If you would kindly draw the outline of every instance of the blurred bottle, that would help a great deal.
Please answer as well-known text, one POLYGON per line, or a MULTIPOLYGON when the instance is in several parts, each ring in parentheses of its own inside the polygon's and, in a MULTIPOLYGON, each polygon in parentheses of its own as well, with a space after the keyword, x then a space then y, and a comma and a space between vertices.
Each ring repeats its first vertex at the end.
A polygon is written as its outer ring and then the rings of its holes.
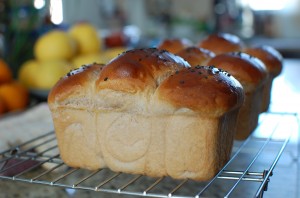
POLYGON ((236 0, 214 0, 213 5, 215 20, 214 32, 226 32, 230 33, 235 34, 243 38, 249 38, 253 36, 254 34, 254 16, 252 11, 247 4, 243 4, 236 0))
POLYGON ((249 6, 247 5, 241 7, 241 26, 239 34, 243 37, 245 38, 249 38, 253 37, 255 33, 254 26, 254 16, 253 12, 249 6))

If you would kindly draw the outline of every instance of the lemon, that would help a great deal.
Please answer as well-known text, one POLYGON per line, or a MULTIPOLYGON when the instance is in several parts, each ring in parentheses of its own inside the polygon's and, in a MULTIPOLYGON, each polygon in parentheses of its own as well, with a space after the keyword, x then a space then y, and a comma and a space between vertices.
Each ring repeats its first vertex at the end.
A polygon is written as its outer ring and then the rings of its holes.
POLYGON ((49 90, 59 79, 65 75, 72 69, 69 63, 64 60, 39 61, 34 59, 30 60, 29 60, 22 64, 20 68, 18 77, 20 82, 21 83, 25 86, 30 89, 40 89, 49 90))
POLYGON ((60 78, 64 76, 69 72, 71 68, 69 63, 63 60, 54 60, 50 61, 40 62, 38 72, 35 76, 34 78, 35 83, 34 88, 41 89, 51 89, 57 82, 60 78))
POLYGON ((105 64, 106 63, 106 59, 99 53, 94 53, 92 54, 87 54, 79 55, 75 57, 71 60, 71 62, 74 68, 78 68, 82 66, 83 65, 95 63, 105 64))
POLYGON ((116 47, 112 48, 109 48, 104 51, 102 55, 106 61, 107 62, 108 62, 112 59, 116 57, 122 53, 123 52, 127 50, 126 48, 122 47, 116 47))
POLYGON ((58 59, 63 59, 67 60, 73 57, 76 51, 76 43, 68 33, 60 30, 52 30, 39 37, 38 39, 34 46, 34 54, 37 59, 41 61, 51 60, 58 59))
POLYGON ((37 60, 31 59, 33 60, 29 60, 22 64, 19 70, 18 75, 19 82, 28 88, 36 86, 35 85, 35 77, 38 73, 39 68, 39 64, 37 60))
POLYGON ((116 57, 126 50, 126 48, 121 47, 117 47, 115 48, 110 48, 103 51, 99 53, 82 54, 82 55, 75 56, 71 61, 74 68, 78 68, 82 66, 83 65, 95 63, 106 64, 112 59, 116 57))
POLYGON ((70 28, 69 33, 73 38, 76 42, 77 46, 77 53, 80 54, 84 54, 97 53, 100 51, 101 47, 101 40, 98 35, 97 31, 95 27, 89 23, 85 22, 81 22, 74 25, 70 28))

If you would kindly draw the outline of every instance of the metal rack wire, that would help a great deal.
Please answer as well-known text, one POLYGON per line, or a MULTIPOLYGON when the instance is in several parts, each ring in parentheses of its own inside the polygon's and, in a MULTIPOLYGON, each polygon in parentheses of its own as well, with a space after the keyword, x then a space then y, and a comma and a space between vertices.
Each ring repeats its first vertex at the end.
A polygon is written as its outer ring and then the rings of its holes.
POLYGON ((212 180, 205 182, 200 182, 189 180, 174 180, 168 177, 152 178, 141 175, 133 175, 113 172, 107 169, 103 169, 92 171, 67 167, 60 158, 55 136, 53 131, 36 138, 0 153, 0 179, 9 180, 74 189, 97 191, 109 193, 153 197, 204 197, 208 196, 229 197, 235 197, 235 194, 250 189, 251 197, 263 197, 263 193, 267 190, 268 184, 278 161, 287 145, 292 133, 297 133, 299 129, 298 115, 294 113, 265 113, 261 115, 258 127, 248 139, 244 141, 235 141, 231 159, 223 168, 212 180), (289 126, 288 131, 286 126, 289 126))

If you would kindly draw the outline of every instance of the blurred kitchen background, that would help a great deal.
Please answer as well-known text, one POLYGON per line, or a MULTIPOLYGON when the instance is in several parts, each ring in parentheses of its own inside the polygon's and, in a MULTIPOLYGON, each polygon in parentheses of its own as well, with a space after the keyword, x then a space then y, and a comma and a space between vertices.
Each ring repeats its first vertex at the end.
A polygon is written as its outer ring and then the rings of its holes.
POLYGON ((249 43, 262 43, 269 44, 276 48, 286 57, 300 57, 300 0, 203 0, 119 0, 4 0, 0 0, 0 57, 6 60, 17 76, 18 67, 25 61, 33 57, 32 48, 37 38, 44 33, 53 28, 67 29, 76 22, 87 21, 95 26, 104 40, 104 47, 122 46, 133 47, 155 46, 163 38, 184 37, 196 42, 208 34, 214 32, 229 32, 237 35, 249 43))

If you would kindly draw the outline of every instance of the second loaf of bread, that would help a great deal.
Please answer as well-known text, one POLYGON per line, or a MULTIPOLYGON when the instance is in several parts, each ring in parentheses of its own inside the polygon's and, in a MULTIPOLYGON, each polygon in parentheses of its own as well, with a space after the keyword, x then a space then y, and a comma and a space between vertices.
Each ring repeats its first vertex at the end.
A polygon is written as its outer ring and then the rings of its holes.
POLYGON ((198 180, 206 180, 212 178, 230 158, 238 111, 243 102, 244 96, 243 89, 239 82, 227 73, 213 67, 196 66, 192 67, 181 58, 166 51, 151 48, 127 51, 104 66, 95 64, 83 67, 70 73, 56 84, 49 94, 48 102, 51 110, 61 157, 68 166, 93 169, 108 167, 113 171, 146 175, 155 177, 168 176, 178 179, 188 178, 198 180))

